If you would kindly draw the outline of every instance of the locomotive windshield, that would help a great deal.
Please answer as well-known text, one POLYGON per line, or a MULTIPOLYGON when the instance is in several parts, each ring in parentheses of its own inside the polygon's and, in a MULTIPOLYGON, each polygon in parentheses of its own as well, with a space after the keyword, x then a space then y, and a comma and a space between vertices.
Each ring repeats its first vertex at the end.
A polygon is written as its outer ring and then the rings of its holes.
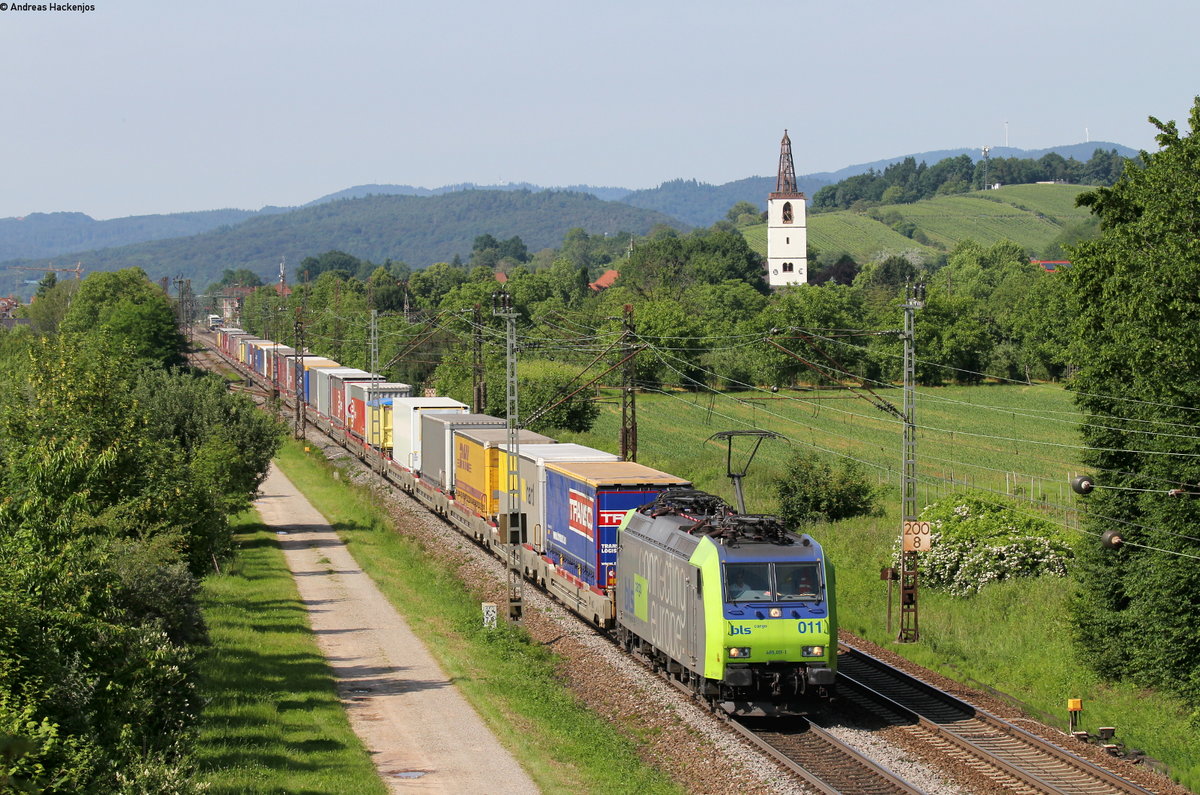
POLYGON ((790 563, 730 563, 725 565, 727 600, 731 602, 762 601, 796 601, 820 599, 818 563, 812 562, 790 563))
POLYGON ((760 601, 772 599, 772 591, 770 571, 770 564, 764 563, 740 563, 738 564, 726 564, 726 572, 727 594, 729 601, 760 601))
POLYGON ((778 601, 789 601, 815 599, 819 598, 820 591, 818 576, 818 564, 814 562, 802 563, 779 563, 774 566, 778 584, 778 601))

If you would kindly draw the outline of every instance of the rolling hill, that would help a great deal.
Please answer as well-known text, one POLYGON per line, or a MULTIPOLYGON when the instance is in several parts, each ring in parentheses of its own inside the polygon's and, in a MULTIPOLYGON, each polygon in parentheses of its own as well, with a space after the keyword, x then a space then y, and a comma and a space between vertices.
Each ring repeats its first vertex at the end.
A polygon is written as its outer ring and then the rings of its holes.
POLYGON ((469 255, 474 237, 487 233, 503 239, 519 235, 531 251, 560 245, 567 231, 578 226, 592 234, 645 233, 660 223, 681 229, 683 225, 666 215, 580 193, 512 191, 465 191, 429 197, 382 195, 332 201, 280 214, 257 215, 235 226, 226 226, 192 236, 82 252, 46 259, 0 262, 0 294, 14 292, 24 297, 32 293, 28 272, 1 270, 11 265, 66 267, 82 261, 87 271, 112 270, 140 265, 152 279, 181 276, 202 287, 218 279, 225 268, 246 268, 263 275, 274 273, 282 256, 293 266, 308 256, 336 249, 374 261, 401 260, 417 268, 469 255))
MULTIPOLYGON (((380 184, 358 185, 314 199, 301 208, 268 206, 258 210, 227 209, 170 214, 137 216, 99 221, 79 212, 31 213, 20 218, 0 218, 0 261, 71 255, 79 260, 99 249, 200 234, 261 216, 283 214, 329 202, 378 196, 432 197, 469 191, 537 192, 551 190, 589 194, 606 201, 617 201, 639 208, 659 212, 690 225, 707 226, 724 217, 729 208, 739 201, 749 201, 765 209, 765 196, 774 189, 775 177, 750 177, 719 185, 680 179, 669 181, 651 189, 631 190, 626 188, 580 185, 548 189, 523 182, 492 187, 466 183, 430 189, 408 185, 380 184)), ((978 160, 979 150, 960 148, 899 156, 798 177, 799 188, 811 196, 824 186, 873 169, 881 172, 886 166, 909 157, 932 164, 948 157, 967 154, 978 160)), ((1031 151, 999 146, 992 149, 992 157, 1038 158, 1049 152, 1086 161, 1096 149, 1115 150, 1125 156, 1136 156, 1136 151, 1118 144, 1094 142, 1031 151)))
MULTIPOLYGON (((945 253, 964 240, 970 239, 987 246, 1001 240, 1010 240, 1035 253, 1044 249, 1070 227, 1087 220, 1091 215, 1088 209, 1074 206, 1075 196, 1088 188, 1075 185, 1007 185, 999 189, 940 197, 911 204, 887 205, 865 212, 843 211, 816 214, 808 217, 809 245, 821 252, 847 252, 860 264, 884 254, 918 250, 933 258, 945 253), (925 238, 927 245, 900 233, 889 224, 877 219, 895 217, 915 225, 914 238, 925 238)), ((758 224, 741 230, 752 248, 766 256, 766 225, 758 224)))

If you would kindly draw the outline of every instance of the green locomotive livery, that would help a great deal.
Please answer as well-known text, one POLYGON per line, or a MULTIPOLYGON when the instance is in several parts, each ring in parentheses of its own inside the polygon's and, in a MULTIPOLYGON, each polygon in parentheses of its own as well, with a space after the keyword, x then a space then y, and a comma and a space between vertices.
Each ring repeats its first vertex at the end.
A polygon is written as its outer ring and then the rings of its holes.
POLYGON ((801 710, 809 697, 831 695, 836 671, 836 615, 832 569, 813 538, 787 531, 775 517, 735 514, 719 498, 689 489, 664 492, 655 503, 627 514, 618 537, 617 625, 624 645, 681 680, 698 695, 717 702, 735 714, 773 714, 801 710))

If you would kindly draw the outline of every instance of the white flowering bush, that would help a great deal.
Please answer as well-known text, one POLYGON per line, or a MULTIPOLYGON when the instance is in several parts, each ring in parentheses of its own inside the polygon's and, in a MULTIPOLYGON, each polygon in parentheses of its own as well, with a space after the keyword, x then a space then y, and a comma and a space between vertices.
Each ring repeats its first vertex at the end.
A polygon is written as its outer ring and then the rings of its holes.
MULTIPOLYGON (((988 583, 1018 577, 1034 577, 1044 575, 1065 576, 1072 555, 1071 546, 1055 524, 997 504, 990 496, 986 499, 968 494, 956 494, 926 507, 919 518, 932 523, 931 548, 918 556, 918 566, 922 585, 960 596, 976 593, 988 583)), ((895 558, 899 566, 900 546, 898 540, 895 547, 895 558)))

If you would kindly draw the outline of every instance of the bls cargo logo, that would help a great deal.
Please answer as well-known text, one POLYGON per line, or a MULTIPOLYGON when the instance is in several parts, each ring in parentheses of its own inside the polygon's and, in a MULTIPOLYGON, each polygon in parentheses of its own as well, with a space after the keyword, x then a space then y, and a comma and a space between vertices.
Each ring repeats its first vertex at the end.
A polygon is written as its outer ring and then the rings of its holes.
POLYGON ((351 401, 349 405, 346 406, 346 416, 347 424, 353 426, 358 426, 357 415, 357 410, 354 401, 351 401))
POLYGON ((594 508, 594 501, 585 494, 572 489, 569 493, 569 528, 585 537, 589 542, 594 540, 593 526, 594 508))

